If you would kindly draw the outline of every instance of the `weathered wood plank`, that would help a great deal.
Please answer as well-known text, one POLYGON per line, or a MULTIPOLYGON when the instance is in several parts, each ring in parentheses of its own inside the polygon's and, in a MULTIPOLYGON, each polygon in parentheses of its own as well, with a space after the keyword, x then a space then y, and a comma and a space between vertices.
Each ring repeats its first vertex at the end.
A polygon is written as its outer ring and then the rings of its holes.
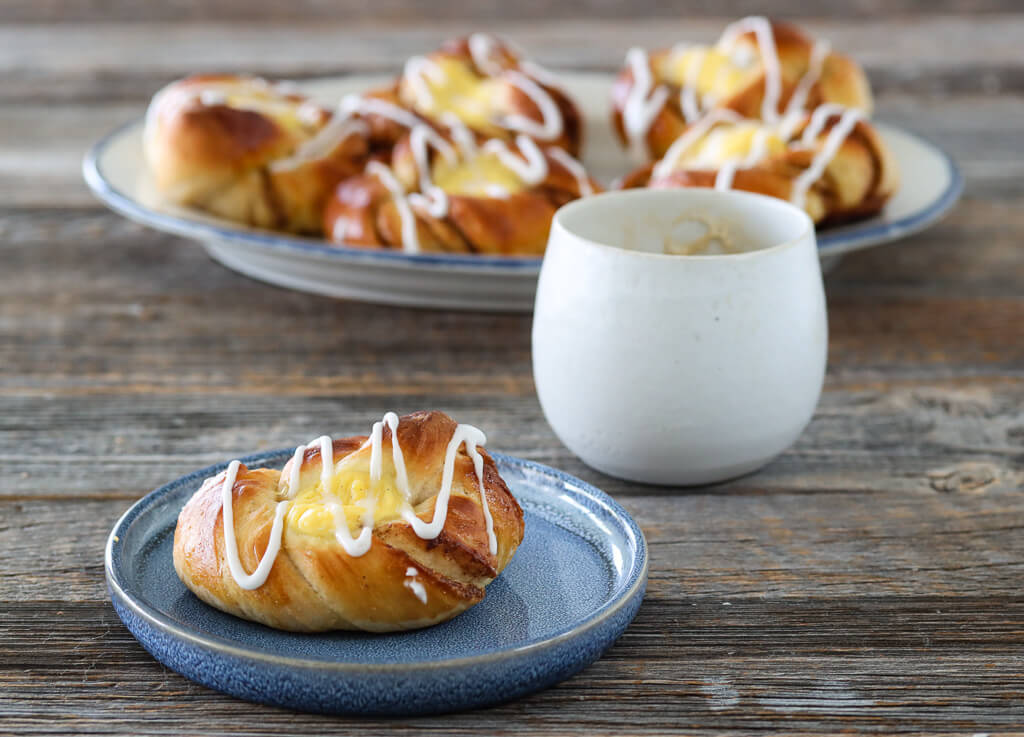
MULTIPOLYGON (((661 17, 667 20, 684 18, 689 22, 711 15, 738 16, 765 11, 765 3, 754 3, 749 0, 721 0, 715 3, 689 3, 684 11, 674 11, 656 0, 643 0, 628 5, 600 0, 563 0, 557 3, 535 0, 516 3, 483 3, 469 4, 449 2, 431 3, 429 9, 415 0, 387 0, 370 3, 357 0, 327 3, 310 0, 300 0, 284 7, 269 0, 257 2, 227 1, 171 0, 153 8, 127 0, 6 0, 3 17, 9 22, 152 21, 204 20, 263 21, 294 23, 296 19, 343 21, 347 23, 456 22, 471 19, 477 22, 530 19, 557 20, 626 20, 638 17, 661 17)), ((850 0, 842 3, 826 3, 814 6, 814 12, 818 17, 876 19, 881 11, 895 15, 950 13, 978 14, 1019 10, 1013 0, 889 0, 883 4, 876 0, 850 0)), ((774 16, 799 17, 807 14, 808 5, 798 0, 773 0, 769 5, 774 16)))
POLYGON ((751 599, 728 602, 698 595, 674 601, 650 597, 632 627, 599 663, 553 689, 506 706, 438 719, 358 720, 316 717, 250 705, 221 696, 165 670, 132 641, 107 605, 70 604, 57 611, 32 605, 10 607, 0 622, 0 661, 10 665, 0 672, 0 707, 5 726, 25 735, 96 731, 176 735, 186 724, 190 734, 278 734, 282 732, 345 734, 368 728, 376 734, 436 732, 447 734, 662 734, 678 730, 706 733, 783 728, 788 734, 851 729, 891 732, 899 726, 936 734, 1018 727, 1024 715, 1019 694, 1024 637, 1024 601, 1019 599, 873 598, 780 601, 751 599), (996 649, 978 631, 997 635, 1003 647, 996 649), (50 634, 46 640, 34 634, 42 628, 50 634), (62 642, 80 643, 70 653, 62 642), (47 695, 36 688, 45 679, 47 695))
MULTIPOLYGON (((107 499, 130 500, 195 468, 259 450, 290 447, 326 432, 336 436, 365 433, 373 419, 392 409, 402 412, 438 407, 487 431, 491 448, 564 468, 621 497, 649 494, 650 489, 611 479, 585 467, 554 436, 533 396, 421 395, 284 396, 272 393, 265 395, 154 395, 145 399, 123 394, 63 398, 7 396, 0 422, 0 473, 5 479, 0 498, 107 499)), ((794 447, 760 473, 716 487, 715 495, 750 496, 848 491, 885 497, 895 494, 932 496, 935 492, 998 495, 1012 493, 1024 487, 1024 391, 1018 382, 924 385, 918 382, 902 385, 889 382, 885 387, 859 391, 836 385, 827 390, 810 425, 794 447)))
MULTIPOLYGON (((178 15, 172 23, 78 23, 63 25, 0 25, 0 67, 6 71, 0 98, 17 101, 68 99, 104 100, 146 97, 166 81, 193 71, 240 71, 299 78, 363 71, 396 71, 407 56, 433 49, 445 38, 487 27, 520 42, 541 62, 563 68, 612 70, 620 66, 629 46, 660 47, 682 40, 703 41, 714 39, 734 16, 724 14, 713 18, 650 19, 630 10, 630 18, 610 23, 581 17, 569 23, 450 21, 432 20, 412 23, 295 22, 290 10, 290 24, 182 21, 178 15)), ((803 19, 809 31, 830 39, 835 47, 850 53, 865 66, 877 91, 926 93, 1018 92, 1024 88, 1024 69, 1015 39, 1024 34, 1024 19, 1015 14, 973 16, 969 23, 957 15, 894 16, 879 24, 876 19, 803 19)))
MULTIPOLYGON (((315 394, 442 395, 532 394, 529 346, 529 318, 517 316, 464 315, 382 308, 273 291, 207 263, 195 252, 196 267, 175 275, 192 286, 173 301, 149 294, 170 275, 159 268, 159 257, 137 278, 144 292, 135 292, 130 282, 112 306, 107 296, 76 299, 72 309, 62 293, 42 294, 32 303, 6 304, 0 326, 0 387, 5 393, 72 394, 116 391, 133 394, 191 392, 315 394)), ((1020 377, 1024 369, 1024 345, 1017 339, 1024 309, 1024 298, 846 295, 831 298, 830 376, 844 382, 952 379, 958 376, 1020 377)))

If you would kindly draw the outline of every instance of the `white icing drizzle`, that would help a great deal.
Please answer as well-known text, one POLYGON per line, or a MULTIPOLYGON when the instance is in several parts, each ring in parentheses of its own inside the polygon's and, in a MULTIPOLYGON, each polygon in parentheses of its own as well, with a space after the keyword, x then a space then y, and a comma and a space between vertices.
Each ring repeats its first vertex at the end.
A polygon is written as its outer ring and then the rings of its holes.
MULTIPOLYGON (((455 458, 460 446, 464 445, 467 453, 473 462, 479 485, 482 510, 484 514, 490 551, 493 556, 497 553, 497 543, 493 528, 493 522, 486 496, 483 478, 483 459, 476 447, 486 442, 486 437, 483 432, 473 426, 460 424, 456 428, 446 450, 441 487, 438 493, 433 517, 430 522, 425 522, 417 517, 409 505, 402 510, 402 517, 409 523, 416 534, 423 539, 434 539, 441 533, 446 520, 454 473, 455 458)), ((392 435, 392 442, 397 443, 396 435, 392 435)))
POLYGON ((464 156, 469 157, 476 155, 478 151, 475 137, 472 132, 459 117, 450 111, 446 111, 441 116, 441 121, 445 126, 449 128, 456 146, 464 156))
POLYGON ((391 432, 396 482, 399 491, 407 502, 400 515, 412 526, 415 533, 423 539, 434 539, 441 533, 446 520, 454 473, 454 464, 459 447, 464 445, 467 454, 473 462, 479 485, 481 504, 485 519, 490 551, 492 555, 497 553, 497 542, 493 530, 493 522, 486 496, 483 475, 483 459, 476 447, 487 442, 484 433, 472 425, 458 424, 446 449, 441 486, 438 492, 433 519, 426 523, 416 515, 410 504, 411 496, 407 472, 397 436, 399 418, 394 413, 388 412, 382 421, 375 424, 368 440, 363 447, 369 444, 371 449, 370 473, 371 481, 378 481, 382 475, 382 459, 383 428, 386 423, 391 432))
POLYGON ((416 125, 410 133, 410 146, 418 173, 420 192, 409 195, 409 202, 424 209, 435 218, 446 217, 449 205, 447 194, 433 183, 430 173, 430 165, 428 145, 432 145, 451 164, 455 164, 458 158, 454 148, 431 128, 425 125, 416 125))
MULTIPOLYGON (((356 557, 364 555, 369 549, 372 543, 372 519, 367 525, 365 517, 359 535, 354 538, 351 533, 342 505, 336 500, 331 488, 336 469, 333 454, 333 441, 330 437, 325 435, 318 439, 321 463, 321 484, 324 497, 330 500, 326 506, 331 513, 334 524, 334 532, 335 538, 349 556, 356 557)), ((367 508, 372 510, 372 503, 367 508)))
POLYGON ((487 196, 502 199, 507 199, 511 194, 509 190, 502 186, 497 184, 486 184, 484 187, 484 191, 487 196))
POLYGON ((343 243, 345 240, 345 236, 351 223, 349 219, 340 215, 335 220, 331 230, 332 240, 338 243, 343 243))
POLYGON ((387 412, 381 421, 374 423, 370 436, 362 447, 369 445, 371 449, 370 472, 371 480, 379 480, 382 476, 382 455, 381 448, 383 436, 383 429, 386 424, 392 434, 392 458, 395 470, 397 487, 407 502, 410 498, 410 492, 406 467, 404 461, 404 456, 397 440, 397 431, 399 423, 399 418, 395 412, 387 412))
POLYGON ((504 77, 530 98, 541 113, 541 124, 524 115, 518 114, 507 116, 503 119, 504 125, 508 128, 545 141, 557 139, 563 133, 564 123, 560 110, 548 92, 535 81, 518 70, 507 70, 504 77))
POLYGON ((788 117, 792 114, 797 114, 804 109, 808 95, 813 86, 820 78, 825 61, 831 50, 830 44, 823 40, 816 40, 813 45, 810 54, 808 70, 799 81, 786 107, 784 117, 788 117))
POLYGON ((501 163, 516 174, 525 184, 532 186, 538 184, 546 178, 548 173, 547 161, 543 153, 532 139, 524 135, 518 135, 515 140, 516 146, 526 159, 518 156, 510 150, 503 140, 493 139, 486 142, 483 146, 483 151, 495 154, 501 163))
MULTIPOLYGON (((368 493, 365 500, 361 531, 357 537, 352 536, 344 510, 331 490, 336 470, 331 437, 325 435, 308 445, 299 445, 293 454, 289 470, 287 498, 276 505, 267 547, 255 571, 247 575, 240 561, 233 517, 233 492, 240 464, 237 460, 230 462, 221 485, 221 501, 225 547, 230 573, 241 589, 250 590, 258 588, 265 583, 281 549, 284 519, 292 500, 298 492, 304 453, 308 447, 318 446, 320 452, 322 492, 333 520, 335 538, 350 557, 361 557, 371 548, 375 497, 368 493)), ((485 518, 489 549, 492 555, 497 555, 497 543, 483 479, 483 458, 477 447, 487 442, 484 433, 473 426, 458 424, 446 448, 441 486, 438 491, 433 518, 428 523, 422 520, 413 512, 407 469, 397 435, 399 419, 395 413, 389 411, 381 421, 374 424, 370 436, 360 449, 370 448, 370 481, 379 481, 383 476, 382 459, 383 429, 385 425, 391 430, 392 460, 398 489, 405 502, 401 514, 421 539, 435 539, 444 528, 453 483, 455 459, 461 445, 473 462, 478 483, 482 510, 485 518)), ((426 604, 426 593, 421 584, 414 580, 405 583, 422 602, 426 604)), ((409 566, 405 575, 414 579, 419 571, 409 566)))
MULTIPOLYGON (((407 193, 390 169, 379 162, 370 162, 365 171, 378 177, 393 197, 401 220, 403 249, 417 253, 421 248, 416 230, 415 216, 412 207, 420 208, 433 217, 442 218, 448 214, 450 205, 448 194, 432 181, 429 146, 433 146, 451 165, 459 160, 459 152, 432 128, 424 124, 414 126, 410 134, 410 146, 417 172, 419 192, 407 193)), ((543 153, 532 139, 521 134, 516 137, 516 145, 523 156, 518 156, 509 149, 505 142, 495 139, 487 141, 479 150, 472 133, 452 114, 446 121, 451 129, 458 148, 467 159, 482 151, 495 154, 503 164, 528 185, 537 185, 548 176, 548 163, 543 153)), ((585 172, 580 167, 581 183, 581 190, 584 189, 585 172)), ((508 196, 507 190, 500 188, 500 197, 508 196)))
POLYGON ((519 60, 519 67, 523 72, 547 86, 557 88, 561 88, 563 84, 562 80, 557 75, 538 63, 528 59, 519 60))
POLYGON ((276 505, 274 518, 266 549, 255 571, 248 575, 241 564, 239 557, 233 519, 233 490, 240 464, 236 459, 230 463, 221 486, 221 495, 224 542, 230 573, 239 587, 246 590, 253 590, 263 585, 267 579, 280 549, 283 531, 283 521, 290 502, 282 501, 276 505))
POLYGON ((808 123, 805 127, 801 136, 800 145, 804 147, 812 147, 815 141, 821 133, 830 118, 836 115, 843 115, 849 110, 843 106, 836 103, 826 103, 817 107, 811 115, 808 123))
POLYGON ((411 566, 406 569, 406 579, 403 585, 410 590, 416 598, 420 600, 423 604, 427 604, 427 593, 422 583, 417 580, 418 570, 411 566))
POLYGON ((678 138, 674 141, 661 160, 655 164, 652 170, 652 177, 657 178, 669 175, 674 169, 676 163, 684 154, 719 122, 734 122, 742 120, 741 116, 729 109, 714 109, 691 126, 678 138))
MULTIPOLYGON (((493 60, 493 53, 498 44, 498 40, 488 34, 476 33, 469 37, 468 45, 473 62, 479 70, 492 77, 501 77, 522 91, 536 106, 541 115, 541 122, 520 114, 506 116, 497 122, 507 129, 523 133, 544 141, 556 140, 562 133, 565 127, 561 111, 551 96, 538 82, 517 69, 503 67, 493 60)), ((444 83, 444 72, 437 63, 427 57, 415 56, 406 61, 402 78, 407 81, 419 106, 427 109, 432 105, 434 98, 426 79, 438 84, 444 83)), ((519 66, 524 69, 538 69, 537 65, 528 65, 524 63, 519 66)))
POLYGON ((629 50, 626 56, 626 61, 631 70, 634 84, 629 89, 622 113, 623 127, 631 150, 635 156, 643 158, 650 154, 646 138, 651 125, 664 106, 669 96, 668 89, 662 85, 655 87, 648 56, 645 50, 637 47, 629 50))
POLYGON ((384 100, 373 98, 364 98, 353 94, 343 97, 334 116, 315 136, 302 144, 296 152, 289 157, 272 162, 270 168, 276 171, 293 169, 307 162, 327 155, 348 136, 353 134, 366 135, 370 132, 368 126, 364 121, 352 117, 357 114, 382 116, 410 129, 423 125, 422 119, 412 113, 384 100))
POLYGON ((292 170, 310 161, 327 156, 350 135, 366 135, 368 131, 367 125, 361 120, 346 118, 336 115, 319 131, 311 138, 303 142, 290 156, 270 162, 269 167, 272 171, 283 171, 292 170))
POLYGON ((414 214, 406 197, 405 192, 401 184, 387 166, 377 161, 371 161, 366 168, 367 173, 377 177, 391 195, 396 206, 401 221, 402 249, 408 252, 416 253, 421 250, 417 232, 417 225, 414 214))
MULTIPOLYGON (((826 40, 816 40, 811 50, 808 69, 798 83, 781 117, 778 110, 782 89, 782 73, 773 31, 770 22, 762 16, 751 16, 732 23, 725 30, 715 46, 720 52, 735 56, 734 46, 745 33, 754 33, 765 75, 761 117, 766 123, 778 125, 779 136, 786 140, 803 119, 803 109, 810 91, 820 78, 824 64, 832 48, 826 40)), ((634 77, 622 114, 627 139, 634 155, 646 155, 646 137, 667 96, 667 89, 661 85, 655 87, 647 55, 643 49, 635 48, 628 52, 626 59, 634 77)), ((702 96, 698 94, 699 79, 707 58, 707 51, 687 67, 680 89, 679 105, 685 121, 693 124, 700 123, 706 108, 714 105, 716 99, 712 92, 702 96)), ((693 47, 683 42, 671 47, 669 63, 693 47)), ((736 61, 743 65, 750 63, 752 59, 736 61)), ((721 76, 725 70, 724 64, 717 73, 721 76)))
POLYGON ((716 175, 714 185, 715 190, 722 191, 731 189, 735 173, 739 167, 739 159, 731 159, 723 164, 719 169, 716 175))
POLYGON ((423 123, 422 119, 416 115, 394 104, 378 98, 365 98, 355 94, 349 94, 342 98, 338 108, 340 114, 348 118, 354 114, 375 115, 387 118, 409 129, 423 123))
POLYGON ((498 41, 494 36, 484 33, 473 33, 468 40, 468 47, 473 61, 477 68, 489 76, 499 76, 505 71, 504 67, 494 61, 494 52, 498 45, 498 41))
POLYGON ((284 95, 302 96, 303 93, 299 85, 294 80, 279 80, 269 85, 269 87, 279 94, 284 95))
POLYGON ((764 121, 774 124, 779 118, 778 107, 781 94, 781 70, 772 28, 770 22, 762 16, 750 16, 730 24, 725 30, 717 45, 720 50, 727 53, 732 49, 739 37, 749 32, 753 32, 757 41, 765 74, 764 91, 761 116, 764 121))
POLYGON ((198 96, 200 103, 205 106, 213 106, 222 105, 227 102, 227 96, 222 90, 216 89, 203 89, 198 96))
POLYGON ((680 94, 680 106, 686 121, 691 122, 697 120, 700 116, 702 107, 698 100, 697 94, 700 74, 707 59, 706 51, 700 53, 699 59, 693 63, 686 71, 685 77, 680 94))
MULTIPOLYGON (((301 468, 305 452, 307 445, 299 445, 296 449, 292 457, 290 471, 288 479, 288 498, 293 498, 299 489, 301 468)), ((282 482, 284 477, 281 476, 282 482)))
POLYGON ((735 157, 727 161, 719 168, 715 181, 715 189, 720 191, 731 189, 736 170, 743 169, 748 169, 756 165, 764 156, 767 150, 768 132, 765 128, 759 128, 754 133, 749 152, 743 157, 735 157))
POLYGON ((573 175, 577 182, 579 190, 581 196, 587 196, 592 195, 594 191, 589 178, 584 168, 580 162, 562 149, 557 147, 552 147, 547 149, 547 154, 564 167, 573 175))
POLYGON ((437 84, 444 82, 444 72, 434 61, 422 56, 415 56, 408 59, 403 69, 403 77, 408 83, 420 107, 431 107, 433 100, 433 95, 424 77, 428 77, 437 84))
MULTIPOLYGON (((846 109, 838 121, 829 132, 821 148, 812 161, 809 167, 794 180, 790 200, 792 204, 803 208, 807 192, 811 185, 821 177, 830 161, 834 158, 843 143, 853 130, 856 125, 865 116, 862 111, 854 109, 846 109)), ((800 141, 805 146, 810 146, 820 133, 829 118, 834 112, 829 112, 831 106, 823 105, 816 109, 800 141)))
POLYGON ((314 102, 307 100, 299 105, 296 111, 296 115, 306 126, 313 126, 319 124, 325 111, 320 105, 314 102))

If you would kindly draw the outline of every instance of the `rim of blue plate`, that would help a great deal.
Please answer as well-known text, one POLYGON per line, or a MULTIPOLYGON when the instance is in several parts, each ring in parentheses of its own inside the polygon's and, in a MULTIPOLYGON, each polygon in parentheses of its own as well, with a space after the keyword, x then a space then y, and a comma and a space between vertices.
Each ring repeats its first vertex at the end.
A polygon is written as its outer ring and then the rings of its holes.
POLYGON ((927 136, 894 126, 890 127, 925 144, 941 157, 949 173, 949 182, 944 190, 934 201, 924 208, 899 219, 868 226, 849 226, 857 229, 844 232, 817 234, 819 251, 825 254, 840 253, 855 247, 864 241, 874 242, 879 239, 895 240, 915 233, 937 221, 953 207, 962 195, 964 187, 964 177, 952 156, 927 136))
MULTIPOLYGON (((126 131, 144 123, 144 118, 136 118, 119 126, 104 136, 87 151, 82 164, 83 177, 93 193, 113 210, 130 219, 156 229, 199 240, 216 239, 284 251, 297 251, 333 260, 359 261, 376 265, 397 267, 414 265, 431 269, 476 272, 539 273, 542 258, 500 257, 479 255, 427 254, 326 245, 323 241, 267 231, 250 230, 198 221, 162 212, 144 205, 134 198, 116 188, 103 173, 101 161, 110 144, 126 131)), ((939 219, 956 203, 963 191, 964 179, 953 158, 928 138, 915 132, 896 129, 922 142, 941 156, 949 172, 949 184, 937 199, 924 208, 897 220, 868 225, 843 232, 817 233, 818 251, 823 255, 838 254, 881 239, 895 239, 915 233, 939 219)))
MULTIPOLYGON (((646 584, 649 563, 645 535, 630 514, 606 493, 577 477, 546 465, 500 453, 490 452, 495 461, 532 470, 556 479, 563 485, 571 485, 574 492, 584 494, 613 514, 634 541, 637 553, 633 566, 626 575, 626 583, 620 591, 613 592, 607 602, 569 630, 550 636, 528 641, 517 647, 470 656, 434 661, 383 663, 361 663, 293 658, 246 648, 227 638, 204 635, 181 627, 157 609, 129 594, 114 567, 114 549, 119 533, 138 516, 162 497, 175 491, 188 481, 204 479, 226 468, 229 463, 218 463, 191 472, 154 490, 136 502, 118 519, 108 537, 105 549, 105 575, 109 592, 123 605, 165 634, 231 657, 280 666, 351 673, 432 671, 494 663, 543 651, 580 636, 600 625, 630 603, 646 584)), ((253 454, 239 459, 243 464, 252 465, 292 455, 293 449, 287 448, 253 454)))

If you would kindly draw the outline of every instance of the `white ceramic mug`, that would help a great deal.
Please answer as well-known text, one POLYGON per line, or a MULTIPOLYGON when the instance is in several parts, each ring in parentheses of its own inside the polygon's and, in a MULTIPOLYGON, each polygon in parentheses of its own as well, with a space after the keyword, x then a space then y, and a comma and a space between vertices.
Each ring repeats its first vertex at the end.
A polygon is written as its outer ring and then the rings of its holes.
POLYGON ((827 353, 827 318, 813 223, 803 211, 781 200, 742 192, 693 189, 617 191, 575 201, 557 211, 538 284, 532 336, 534 376, 541 406, 556 435, 586 463, 610 475, 646 483, 690 485, 719 481, 756 470, 791 445, 809 422, 822 389, 827 353), (708 227, 725 231, 745 252, 679 256, 686 242, 708 227))

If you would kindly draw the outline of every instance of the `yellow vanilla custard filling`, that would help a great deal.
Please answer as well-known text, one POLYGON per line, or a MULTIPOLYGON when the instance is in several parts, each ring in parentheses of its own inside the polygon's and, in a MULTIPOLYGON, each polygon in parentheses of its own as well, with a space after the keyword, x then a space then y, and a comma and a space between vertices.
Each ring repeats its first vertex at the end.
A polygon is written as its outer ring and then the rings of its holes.
POLYGON ((672 50, 664 58, 661 71, 662 77, 681 86, 692 84, 697 93, 703 96, 719 97, 730 94, 744 85, 750 72, 750 68, 738 65, 733 57, 711 47, 694 46, 679 50, 672 50))
POLYGON ((758 160, 784 152, 787 147, 786 143, 774 130, 754 121, 718 126, 714 128, 684 152, 676 165, 680 168, 716 168, 727 161, 746 158, 753 153, 758 160))
POLYGON ((448 194, 475 197, 505 197, 523 190, 525 185, 522 179, 514 172, 502 163, 496 154, 484 151, 466 160, 450 163, 442 157, 438 157, 433 166, 432 177, 434 184, 448 194))
POLYGON ((304 534, 320 536, 333 536, 335 529, 343 523, 342 516, 353 534, 359 532, 369 514, 375 523, 400 518, 404 499, 398 488, 394 474, 384 473, 379 481, 371 482, 369 468, 339 468, 330 481, 330 488, 326 493, 320 480, 313 486, 302 491, 294 497, 286 516, 286 526, 304 534))
POLYGON ((198 94, 199 101, 206 105, 225 105, 234 109, 252 111, 265 115, 289 132, 303 137, 320 127, 319 108, 314 104, 293 101, 277 95, 268 86, 265 90, 262 84, 255 82, 253 86, 232 82, 205 86, 198 94))
MULTIPOLYGON (((500 130, 493 122, 497 93, 494 81, 478 77, 464 61, 444 57, 428 60, 433 70, 421 73, 420 78, 430 95, 418 95, 412 90, 413 108, 419 113, 428 117, 438 118, 445 112, 453 113, 469 127, 477 130, 495 132, 500 130)), ((403 79, 403 85, 409 86, 409 82, 403 79)))

